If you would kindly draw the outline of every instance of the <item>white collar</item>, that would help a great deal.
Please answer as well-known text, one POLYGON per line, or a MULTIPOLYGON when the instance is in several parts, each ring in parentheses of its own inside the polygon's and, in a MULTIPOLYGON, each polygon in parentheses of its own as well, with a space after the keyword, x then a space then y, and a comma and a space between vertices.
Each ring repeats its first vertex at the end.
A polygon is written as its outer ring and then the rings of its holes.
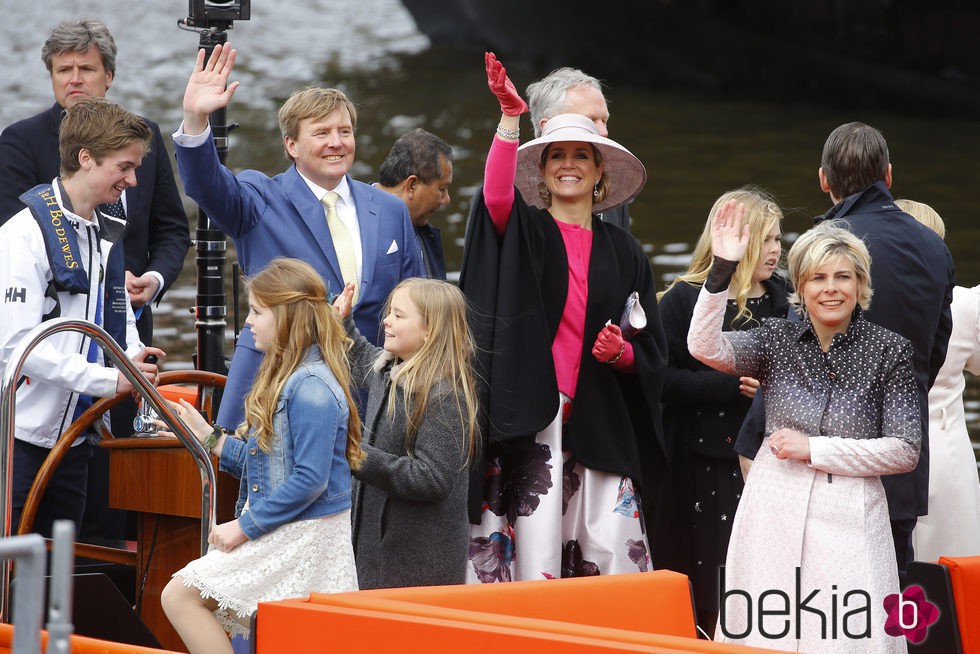
POLYGON ((395 355, 384 349, 377 357, 372 367, 375 373, 380 373, 384 370, 385 366, 392 362, 396 359, 395 355))
MULTIPOLYGON (((340 198, 344 203, 352 206, 351 191, 347 179, 346 174, 337 186, 332 190, 338 194, 340 198)), ((307 178, 300 173, 301 178, 306 182, 316 198, 318 202, 322 202, 323 198, 328 191, 307 178)))
POLYGON ((60 208, 63 212, 66 218, 71 222, 79 223, 85 226, 94 226, 97 230, 100 226, 94 215, 90 218, 85 218, 66 208, 62 193, 62 183, 60 178, 55 178, 52 183, 56 199, 60 208))

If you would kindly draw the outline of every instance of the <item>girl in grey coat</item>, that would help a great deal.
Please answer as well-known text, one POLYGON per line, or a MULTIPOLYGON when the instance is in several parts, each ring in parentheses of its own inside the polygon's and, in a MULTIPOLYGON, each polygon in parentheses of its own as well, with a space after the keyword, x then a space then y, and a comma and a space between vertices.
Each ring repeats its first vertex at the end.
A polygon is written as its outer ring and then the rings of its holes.
POLYGON ((402 281, 389 295, 384 320, 384 348, 377 348, 358 333, 348 315, 354 285, 349 284, 334 303, 355 343, 349 353, 353 383, 367 390, 367 405, 361 446, 365 457, 355 476, 353 506, 353 540, 359 589, 464 583, 469 531, 467 511, 468 469, 477 441, 475 389, 471 367, 474 348, 468 327, 464 297, 457 287, 442 280, 411 278, 402 281))

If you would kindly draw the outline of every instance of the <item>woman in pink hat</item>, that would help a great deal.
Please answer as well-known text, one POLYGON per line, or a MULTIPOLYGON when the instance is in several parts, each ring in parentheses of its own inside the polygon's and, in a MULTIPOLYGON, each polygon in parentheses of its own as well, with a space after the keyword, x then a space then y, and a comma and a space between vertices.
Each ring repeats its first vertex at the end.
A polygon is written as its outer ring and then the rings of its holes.
POLYGON ((646 183, 646 171, 637 158, 616 142, 601 136, 590 119, 573 113, 554 116, 544 125, 542 136, 518 148, 520 115, 528 109, 493 53, 485 55, 489 87, 499 100, 502 114, 487 160, 484 186, 470 215, 460 285, 475 309, 474 330, 478 340, 484 458, 472 485, 468 580, 488 582, 634 572, 651 569, 651 555, 644 519, 652 517, 666 459, 660 423, 659 401, 666 363, 666 345, 659 318, 652 270, 640 244, 626 231, 599 221, 593 214, 631 201, 646 183))

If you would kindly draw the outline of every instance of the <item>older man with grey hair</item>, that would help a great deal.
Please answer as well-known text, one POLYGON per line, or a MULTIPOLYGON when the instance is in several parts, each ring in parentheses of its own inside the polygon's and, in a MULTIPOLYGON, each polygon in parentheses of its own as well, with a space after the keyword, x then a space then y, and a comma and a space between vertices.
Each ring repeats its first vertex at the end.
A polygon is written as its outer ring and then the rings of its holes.
MULTIPOLYGON (((544 124, 552 117, 560 114, 569 113, 582 114, 594 122, 601 136, 608 137, 607 127, 610 115, 600 81, 578 69, 564 67, 553 71, 546 77, 527 86, 527 93, 529 108, 536 138, 540 136, 544 124)), ((630 219, 627 204, 599 214, 603 221, 617 226, 629 231, 630 219)))

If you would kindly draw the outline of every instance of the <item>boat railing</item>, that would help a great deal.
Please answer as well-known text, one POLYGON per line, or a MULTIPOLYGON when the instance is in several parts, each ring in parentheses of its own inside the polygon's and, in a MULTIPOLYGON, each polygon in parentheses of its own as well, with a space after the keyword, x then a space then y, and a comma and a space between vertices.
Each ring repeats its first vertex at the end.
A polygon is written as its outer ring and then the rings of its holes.
MULTIPOLYGON (((14 624, 11 651, 16 654, 40 652, 42 618, 44 611, 44 584, 47 560, 45 539, 38 534, 27 534, 0 539, 0 559, 6 561, 15 560, 18 566, 18 575, 14 592, 14 624)), ((59 520, 54 522, 52 529, 53 541, 51 571, 48 598, 49 602, 47 627, 48 635, 47 654, 63 654, 71 651, 70 639, 74 628, 71 621, 72 609, 72 578, 74 526, 70 520, 59 520)))
MULTIPOLYGON (((3 527, 3 536, 11 536, 11 515, 13 447, 15 428, 15 396, 23 365, 31 351, 43 340, 53 334, 65 331, 77 331, 90 337, 155 411, 193 457, 201 476, 202 492, 201 519, 201 555, 208 550, 207 536, 214 524, 216 501, 215 494, 216 482, 215 471, 208 452, 147 379, 111 336, 96 324, 85 320, 70 318, 57 318, 42 323, 28 332, 12 353, 4 369, 0 389, 0 523, 3 527)), ((0 620, 9 621, 9 597, 11 570, 10 561, 3 561, 0 565, 0 620)))

